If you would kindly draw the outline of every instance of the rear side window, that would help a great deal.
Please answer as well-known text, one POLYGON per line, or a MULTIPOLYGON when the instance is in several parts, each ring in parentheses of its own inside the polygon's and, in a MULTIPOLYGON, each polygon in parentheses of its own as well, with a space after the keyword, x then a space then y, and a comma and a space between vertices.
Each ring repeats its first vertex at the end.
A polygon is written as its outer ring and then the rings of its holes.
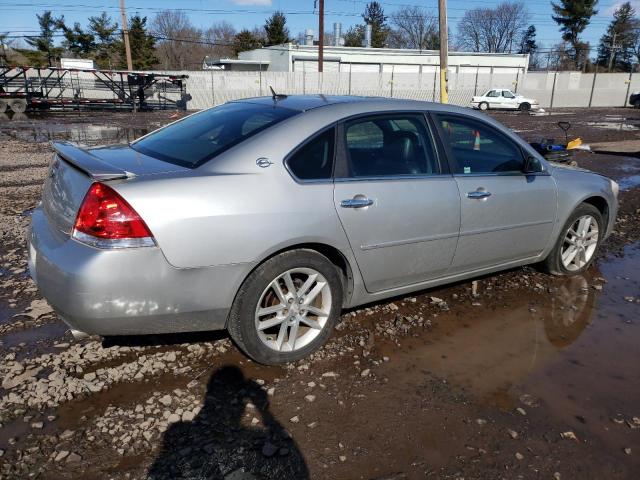
POLYGON ((449 148, 452 154, 455 165, 454 172, 458 174, 482 174, 491 173, 522 172, 523 164, 522 152, 516 144, 505 136, 490 126, 480 121, 463 117, 443 115, 437 115, 443 134, 443 141, 449 148))
POLYGON ((194 168, 211 159, 217 155, 257 133, 278 123, 298 113, 297 111, 275 106, 244 103, 228 103, 190 116, 185 119, 149 135, 131 144, 131 148, 164 161, 190 168, 194 168))
POLYGON ((287 164, 293 175, 302 180, 315 180, 330 179, 332 175, 334 158, 335 134, 335 129, 331 128, 317 136, 295 151, 293 155, 287 160, 287 164))
POLYGON ((349 177, 399 176, 438 174, 439 170, 431 140, 423 116, 419 114, 402 114, 358 119, 345 124, 346 145, 349 171, 349 177))

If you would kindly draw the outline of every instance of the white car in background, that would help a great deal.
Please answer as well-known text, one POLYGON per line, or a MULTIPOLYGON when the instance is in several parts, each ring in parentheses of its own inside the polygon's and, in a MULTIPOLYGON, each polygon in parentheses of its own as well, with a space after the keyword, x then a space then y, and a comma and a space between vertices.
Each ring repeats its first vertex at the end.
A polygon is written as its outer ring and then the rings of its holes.
POLYGON ((514 93, 510 90, 506 89, 492 89, 480 96, 474 96, 471 101, 472 107, 482 110, 495 109, 511 109, 523 111, 527 111, 539 108, 539 104, 537 100, 525 97, 514 93))

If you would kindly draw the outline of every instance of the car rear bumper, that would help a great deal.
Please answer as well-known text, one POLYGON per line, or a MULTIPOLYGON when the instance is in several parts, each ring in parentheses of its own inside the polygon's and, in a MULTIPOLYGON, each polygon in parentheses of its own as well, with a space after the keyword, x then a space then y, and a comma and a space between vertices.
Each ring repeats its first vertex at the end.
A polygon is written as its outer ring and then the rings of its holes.
POLYGON ((96 249, 76 241, 52 227, 41 208, 34 210, 29 238, 29 270, 41 293, 59 315, 72 329, 99 335, 124 335, 166 333, 223 329, 236 292, 242 281, 252 268, 253 264, 245 264, 185 269, 175 268, 168 263, 160 248, 152 247, 111 250, 96 249))

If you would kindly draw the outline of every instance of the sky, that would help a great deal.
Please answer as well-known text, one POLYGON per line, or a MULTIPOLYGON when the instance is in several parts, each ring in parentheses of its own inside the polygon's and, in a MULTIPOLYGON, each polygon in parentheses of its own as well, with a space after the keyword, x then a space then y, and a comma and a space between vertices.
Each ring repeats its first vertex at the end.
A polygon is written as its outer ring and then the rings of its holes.
MULTIPOLYGON (((313 0, 179 0, 126 0, 127 12, 129 16, 137 13, 152 18, 156 12, 165 9, 183 9, 196 26, 205 28, 218 21, 226 20, 239 29, 263 25, 266 17, 278 9, 285 12, 291 36, 295 38, 308 27, 317 32, 318 15, 313 0)), ((8 32, 12 35, 33 34, 39 30, 35 13, 51 10, 56 15, 64 14, 67 24, 78 22, 84 26, 88 17, 105 11, 119 22, 119 0, 0 0, 0 32, 8 32)), ((529 0, 524 2, 529 12, 529 23, 536 26, 538 44, 543 47, 551 47, 561 41, 557 24, 551 19, 552 11, 550 0, 529 0)), ((332 31, 334 22, 342 22, 343 32, 350 26, 361 22, 361 15, 368 0, 325 0, 325 31, 332 31)), ((611 19, 616 7, 621 4, 622 0, 600 0, 597 6, 598 12, 582 35, 582 39, 596 46, 611 19)), ((447 0, 450 31, 455 35, 457 23, 467 9, 488 6, 496 6, 501 0, 447 0)), ((393 0, 380 2, 387 16, 404 5, 420 6, 437 16, 437 0, 393 0)), ((640 0, 632 0, 633 4, 640 13, 640 0)))

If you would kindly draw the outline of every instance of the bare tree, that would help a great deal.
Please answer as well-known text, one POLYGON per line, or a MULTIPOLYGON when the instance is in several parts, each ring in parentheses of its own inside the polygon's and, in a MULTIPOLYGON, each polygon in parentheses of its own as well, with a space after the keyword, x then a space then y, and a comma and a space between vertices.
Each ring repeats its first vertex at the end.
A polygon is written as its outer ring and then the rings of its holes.
POLYGON ((201 65, 206 49, 202 41, 202 33, 199 29, 195 28, 185 13, 177 10, 167 10, 158 13, 154 18, 151 25, 151 31, 157 38, 157 56, 161 67, 168 70, 175 69, 182 70, 192 68, 196 65, 201 65))
POLYGON ((436 17, 422 8, 417 6, 404 6, 391 15, 390 19, 393 27, 390 34, 389 45, 395 48, 428 49, 435 49, 439 48, 438 28, 438 21, 436 17))
POLYGON ((477 8, 466 11, 458 26, 458 44, 464 48, 476 52, 503 53, 509 53, 519 48, 528 19, 528 13, 524 4, 520 2, 512 2, 506 1, 493 8, 477 8))
POLYGON ((226 21, 221 21, 214 24, 204 31, 204 40, 208 43, 206 46, 206 54, 214 58, 228 58, 234 55, 234 40, 237 32, 233 25, 226 21))

